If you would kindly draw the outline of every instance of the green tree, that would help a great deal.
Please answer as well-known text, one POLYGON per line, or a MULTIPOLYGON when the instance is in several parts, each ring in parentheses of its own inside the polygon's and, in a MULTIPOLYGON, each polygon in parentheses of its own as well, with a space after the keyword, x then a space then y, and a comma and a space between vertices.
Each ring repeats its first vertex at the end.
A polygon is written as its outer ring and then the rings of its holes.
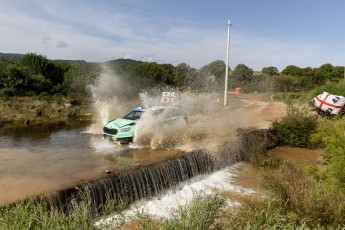
POLYGON ((301 84, 301 81, 299 77, 288 75, 280 75, 276 77, 275 77, 273 81, 273 90, 276 92, 297 92, 302 90, 303 88, 301 84))
POLYGON ((191 71, 191 67, 185 63, 181 63, 175 67, 175 71, 174 84, 176 87, 181 87, 185 86, 185 81, 189 72, 191 71))
POLYGON ((254 71, 245 65, 243 64, 238 64, 235 68, 233 72, 232 73, 232 77, 238 81, 241 82, 247 81, 251 81, 253 76, 254 71))
POLYGON ((268 67, 266 67, 262 68, 262 72, 261 70, 262 74, 264 74, 270 76, 275 76, 279 75, 279 72, 277 68, 272 66, 268 67))
POLYGON ((162 78, 161 76, 162 82, 163 82, 168 85, 173 85, 174 81, 175 69, 173 65, 169 64, 161 64, 162 72, 162 78))
POLYGON ((302 69, 298 67, 293 65, 290 65, 286 67, 286 68, 280 73, 284 75, 297 76, 302 76, 302 69))
POLYGON ((10 91, 13 92, 14 95, 25 95, 26 89, 27 91, 27 85, 24 83, 26 82, 25 77, 17 66, 13 64, 9 65, 8 64, 6 71, 7 74, 5 74, 2 80, 4 88, 5 88, 10 91))
POLYGON ((215 76, 216 81, 220 84, 223 84, 224 82, 226 66, 227 65, 223 62, 225 61, 217 60, 216 60, 207 65, 203 66, 200 70, 202 72, 207 75, 211 76, 211 75, 215 76))
POLYGON ((19 62, 19 65, 24 66, 26 66, 30 68, 32 72, 32 74, 44 74, 47 66, 48 64, 48 59, 45 57, 44 56, 32 53, 28 53, 21 58, 19 62))

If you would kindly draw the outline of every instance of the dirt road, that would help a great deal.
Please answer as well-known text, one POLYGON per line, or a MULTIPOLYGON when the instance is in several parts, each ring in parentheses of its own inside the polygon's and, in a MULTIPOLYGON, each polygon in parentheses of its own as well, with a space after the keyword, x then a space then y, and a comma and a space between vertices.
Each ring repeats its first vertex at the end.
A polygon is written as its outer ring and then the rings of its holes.
POLYGON ((242 101, 243 105, 238 109, 234 111, 235 117, 239 117, 237 126, 242 126, 243 128, 248 127, 255 127, 260 129, 269 127, 273 121, 277 120, 284 115, 285 106, 284 104, 268 100, 264 100, 260 99, 258 95, 252 94, 241 94, 231 93, 231 96, 238 98, 242 101))

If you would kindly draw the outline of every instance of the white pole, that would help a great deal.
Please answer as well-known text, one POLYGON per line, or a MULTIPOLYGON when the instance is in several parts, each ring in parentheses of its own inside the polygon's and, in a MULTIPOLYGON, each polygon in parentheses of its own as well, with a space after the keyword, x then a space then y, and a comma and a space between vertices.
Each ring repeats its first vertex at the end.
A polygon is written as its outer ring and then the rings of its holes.
POLYGON ((227 44, 227 48, 226 65, 225 82, 224 100, 224 106, 227 106, 227 99, 228 83, 228 74, 229 70, 228 72, 229 66, 229 56, 230 40, 230 18, 228 21, 228 33, 227 44))

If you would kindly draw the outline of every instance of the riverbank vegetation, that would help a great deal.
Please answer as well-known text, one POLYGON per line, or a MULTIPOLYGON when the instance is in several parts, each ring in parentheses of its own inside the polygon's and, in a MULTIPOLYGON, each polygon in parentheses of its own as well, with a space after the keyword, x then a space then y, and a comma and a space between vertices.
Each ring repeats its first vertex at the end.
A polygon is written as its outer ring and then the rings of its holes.
MULTIPOLYGON (((326 117, 311 115, 297 107, 291 107, 295 112, 290 112, 280 121, 273 124, 279 144, 285 145, 324 148, 322 168, 318 168, 314 165, 306 165, 298 166, 286 160, 278 159, 268 155, 263 148, 258 148, 252 160, 254 165, 261 168, 261 178, 262 184, 269 192, 267 198, 257 197, 245 198, 240 208, 226 212, 226 226, 230 229, 343 229, 345 225, 345 157, 345 121, 340 117, 326 117)), ((335 88, 342 88, 343 83, 339 83, 335 88)))
MULTIPOLYGON (((208 92, 220 92, 224 89, 225 63, 219 60, 214 61, 198 69, 183 63, 174 66, 170 64, 161 64, 153 62, 145 62, 128 59, 119 59, 100 63, 88 62, 80 60, 50 60, 40 54, 28 53, 23 55, 15 54, 0 54, 0 123, 17 121, 22 122, 28 117, 32 120, 40 119, 51 120, 56 118, 61 119, 83 116, 90 113, 93 100, 90 88, 102 74, 112 74, 125 83, 125 89, 118 90, 117 95, 122 100, 138 96, 140 92, 152 90, 172 90, 189 91, 197 93, 208 92), (69 103, 75 106, 77 102, 83 108, 68 107, 69 103), (32 100, 36 101, 32 106, 26 105, 32 100), (14 110, 9 108, 8 104, 14 104, 14 110), (67 106, 56 106, 56 103, 63 105, 67 106), (21 98, 31 98, 26 100, 21 98)), ((325 64, 317 68, 302 68, 290 65, 280 72, 275 66, 265 67, 257 73, 242 63, 230 70, 229 83, 229 89, 240 87, 243 93, 267 93, 272 99, 282 99, 281 97, 297 98, 314 96, 326 87, 330 93, 342 95, 345 89, 344 85, 340 87, 337 83, 343 79, 344 67, 325 64), (312 96, 307 92, 313 92, 312 96)))
MULTIPOLYGON (((333 117, 325 117, 309 114, 309 110, 301 110, 299 105, 290 104, 287 116, 272 124, 279 144, 284 145, 304 147, 321 147, 325 149, 323 157, 324 163, 322 169, 311 166, 297 166, 284 160, 278 160, 268 156, 263 147, 257 148, 257 154, 252 157, 253 165, 260 167, 262 174, 262 183, 269 192, 267 197, 258 197, 244 198, 241 206, 230 210, 225 209, 225 198, 220 195, 199 196, 189 205, 180 208, 176 215, 171 220, 155 220, 143 213, 137 214, 138 224, 141 229, 252 229, 340 229, 345 227, 345 122, 341 115, 333 117)), ((82 61, 49 60, 42 55, 30 54, 0 60, 0 126, 15 121, 28 121, 92 118, 91 110, 92 97, 88 86, 93 84, 102 71, 102 65, 107 65, 114 73, 131 83, 121 96, 125 98, 153 88, 189 90, 196 92, 210 92, 222 90, 224 83, 225 65, 224 61, 215 61, 199 69, 191 67, 184 63, 176 65, 120 59, 103 63, 89 63, 82 61)), ((241 87, 243 93, 266 93, 272 99, 285 100, 308 104, 310 99, 324 91, 345 96, 345 85, 343 81, 344 67, 334 66, 326 64, 316 68, 287 66, 280 74, 276 67, 264 67, 261 72, 255 72, 243 64, 239 64, 231 72, 229 88, 241 87)), ((0 208, 0 229, 95 229, 94 222, 101 214, 92 212, 87 204, 81 204, 70 216, 56 210, 49 210, 42 204, 34 204, 28 201, 0 208)), ((109 205, 105 210, 115 210, 120 208, 109 205)), ((124 222, 119 221, 119 227, 123 226, 124 222)))

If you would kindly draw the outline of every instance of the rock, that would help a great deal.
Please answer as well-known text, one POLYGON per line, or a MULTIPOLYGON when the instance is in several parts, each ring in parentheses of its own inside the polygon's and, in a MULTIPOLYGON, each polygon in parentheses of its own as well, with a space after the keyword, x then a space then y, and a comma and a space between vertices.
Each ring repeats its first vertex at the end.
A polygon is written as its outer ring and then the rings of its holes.
POLYGON ((104 170, 104 173, 109 174, 113 171, 106 169, 108 170, 104 170))

